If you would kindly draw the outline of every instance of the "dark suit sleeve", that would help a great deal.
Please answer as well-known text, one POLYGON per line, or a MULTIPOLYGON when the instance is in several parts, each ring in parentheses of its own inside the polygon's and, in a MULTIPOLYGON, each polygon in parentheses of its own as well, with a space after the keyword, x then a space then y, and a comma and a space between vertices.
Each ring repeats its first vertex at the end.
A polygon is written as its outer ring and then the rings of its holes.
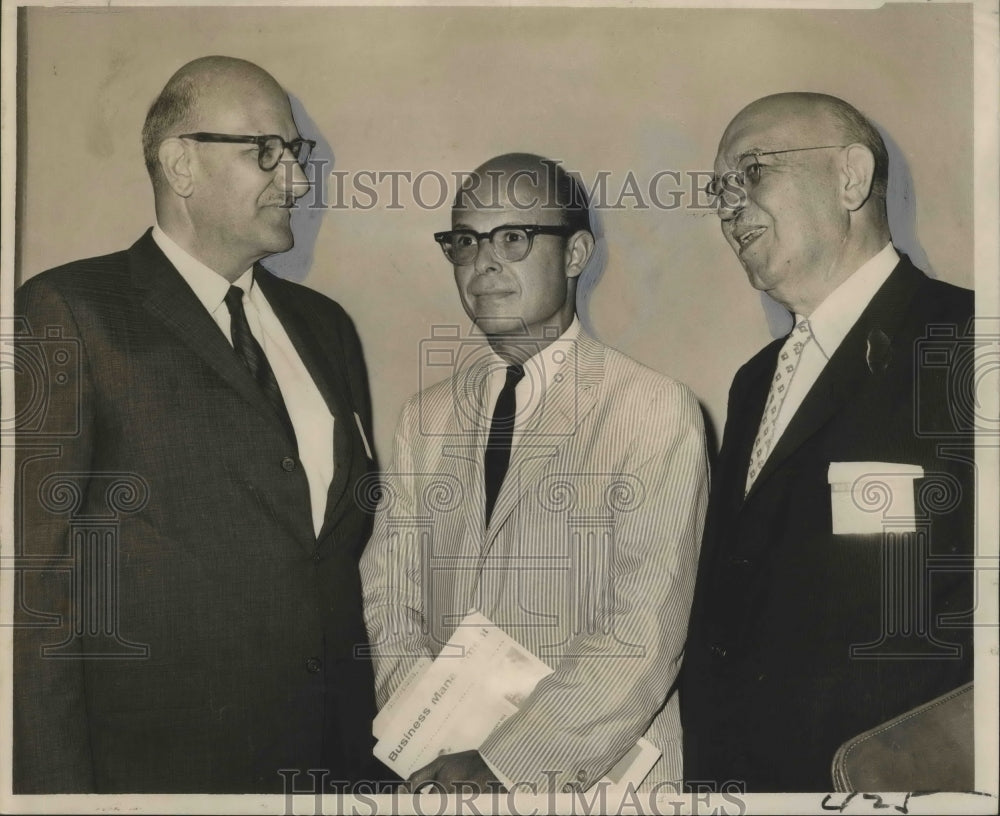
POLYGON ((76 319, 64 299, 47 280, 36 278, 23 285, 15 297, 16 314, 26 321, 16 346, 17 450, 17 476, 15 492, 16 570, 14 651, 13 764, 14 793, 90 793, 94 788, 84 689, 84 661, 71 655, 43 657, 43 649, 63 642, 72 630, 70 552, 67 521, 74 491, 85 496, 95 440, 92 388, 84 349, 76 319))

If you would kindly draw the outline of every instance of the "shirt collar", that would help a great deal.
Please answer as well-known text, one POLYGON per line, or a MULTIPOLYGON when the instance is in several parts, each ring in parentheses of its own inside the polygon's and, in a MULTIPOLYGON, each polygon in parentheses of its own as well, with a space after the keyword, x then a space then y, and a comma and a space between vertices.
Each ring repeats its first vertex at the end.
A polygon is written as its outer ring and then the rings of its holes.
MULTIPOLYGON (((574 345, 580 334, 581 326, 578 316, 574 315, 571 325, 556 339, 543 349, 526 360, 523 365, 527 377, 541 384, 543 390, 547 389, 552 383, 556 373, 565 363, 569 356, 568 352, 574 345)), ((503 372, 507 369, 508 363, 491 349, 490 368, 494 373, 503 372)))
MULTIPOLYGON (((222 304, 230 286, 229 282, 219 274, 191 255, 164 232, 158 224, 152 230, 152 237, 166 257, 181 275, 207 310, 212 313, 222 304)), ((240 286, 246 292, 250 292, 253 285, 252 267, 244 272, 232 285, 240 286)))
MULTIPOLYGON (((813 312, 808 318, 811 334, 817 346, 827 360, 831 357, 879 289, 883 285, 899 262, 899 257, 889 242, 883 249, 864 264, 833 291, 813 312)), ((805 319, 802 315, 795 314, 796 325, 805 319)))

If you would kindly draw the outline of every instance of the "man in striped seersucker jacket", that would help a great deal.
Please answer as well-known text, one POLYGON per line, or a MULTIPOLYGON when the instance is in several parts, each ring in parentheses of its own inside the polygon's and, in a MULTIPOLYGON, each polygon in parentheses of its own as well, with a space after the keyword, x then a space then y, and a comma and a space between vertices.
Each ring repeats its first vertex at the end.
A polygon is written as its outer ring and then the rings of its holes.
POLYGON ((367 623, 374 652, 377 701, 383 706, 419 658, 436 656, 468 609, 475 607, 553 668, 511 717, 495 728, 478 750, 441 756, 409 778, 414 789, 432 781, 454 789, 455 782, 518 784, 520 790, 583 790, 600 780, 643 735, 663 753, 643 785, 667 785, 681 778, 681 734, 674 682, 682 655, 706 501, 707 473, 704 431, 698 404, 687 387, 612 350, 582 331, 575 309, 577 281, 595 249, 586 200, 577 183, 556 163, 523 153, 492 158, 474 172, 457 197, 451 230, 435 236, 452 265, 463 308, 489 344, 472 338, 447 352, 456 359, 475 358, 447 380, 419 393, 403 409, 374 533, 361 562, 367 623))

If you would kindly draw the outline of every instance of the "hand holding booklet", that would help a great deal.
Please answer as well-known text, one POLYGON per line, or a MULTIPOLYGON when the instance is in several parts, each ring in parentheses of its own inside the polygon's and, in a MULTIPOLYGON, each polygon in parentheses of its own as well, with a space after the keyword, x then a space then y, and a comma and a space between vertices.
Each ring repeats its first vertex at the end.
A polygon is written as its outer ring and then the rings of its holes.
MULTIPOLYGON (((425 658, 413 669, 375 719, 373 729, 377 742, 374 751, 375 756, 405 779, 440 755, 477 749, 493 729, 517 711, 539 681, 553 670, 479 612, 471 611, 460 623, 452 637, 435 660, 425 658)), ((635 747, 626 753, 601 781, 614 785, 638 785, 649 772, 659 757, 661 751, 641 737, 635 747)), ((516 780, 501 779, 509 789, 516 780)))

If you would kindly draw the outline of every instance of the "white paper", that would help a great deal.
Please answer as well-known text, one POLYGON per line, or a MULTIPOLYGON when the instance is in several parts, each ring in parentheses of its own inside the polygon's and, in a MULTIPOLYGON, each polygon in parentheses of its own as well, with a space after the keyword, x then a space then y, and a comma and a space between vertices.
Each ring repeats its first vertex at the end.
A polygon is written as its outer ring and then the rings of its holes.
MULTIPOLYGON (((374 750, 375 756, 405 779, 440 755, 477 749, 494 728, 514 713, 542 678, 553 670, 480 613, 472 611, 463 619, 447 646, 433 663, 423 663, 410 673, 376 719, 374 730, 378 741, 374 750)), ((661 752, 647 740, 642 739, 610 770, 604 781, 613 785, 639 784, 659 758, 661 752)), ((517 780, 500 779, 508 788, 517 780)))

